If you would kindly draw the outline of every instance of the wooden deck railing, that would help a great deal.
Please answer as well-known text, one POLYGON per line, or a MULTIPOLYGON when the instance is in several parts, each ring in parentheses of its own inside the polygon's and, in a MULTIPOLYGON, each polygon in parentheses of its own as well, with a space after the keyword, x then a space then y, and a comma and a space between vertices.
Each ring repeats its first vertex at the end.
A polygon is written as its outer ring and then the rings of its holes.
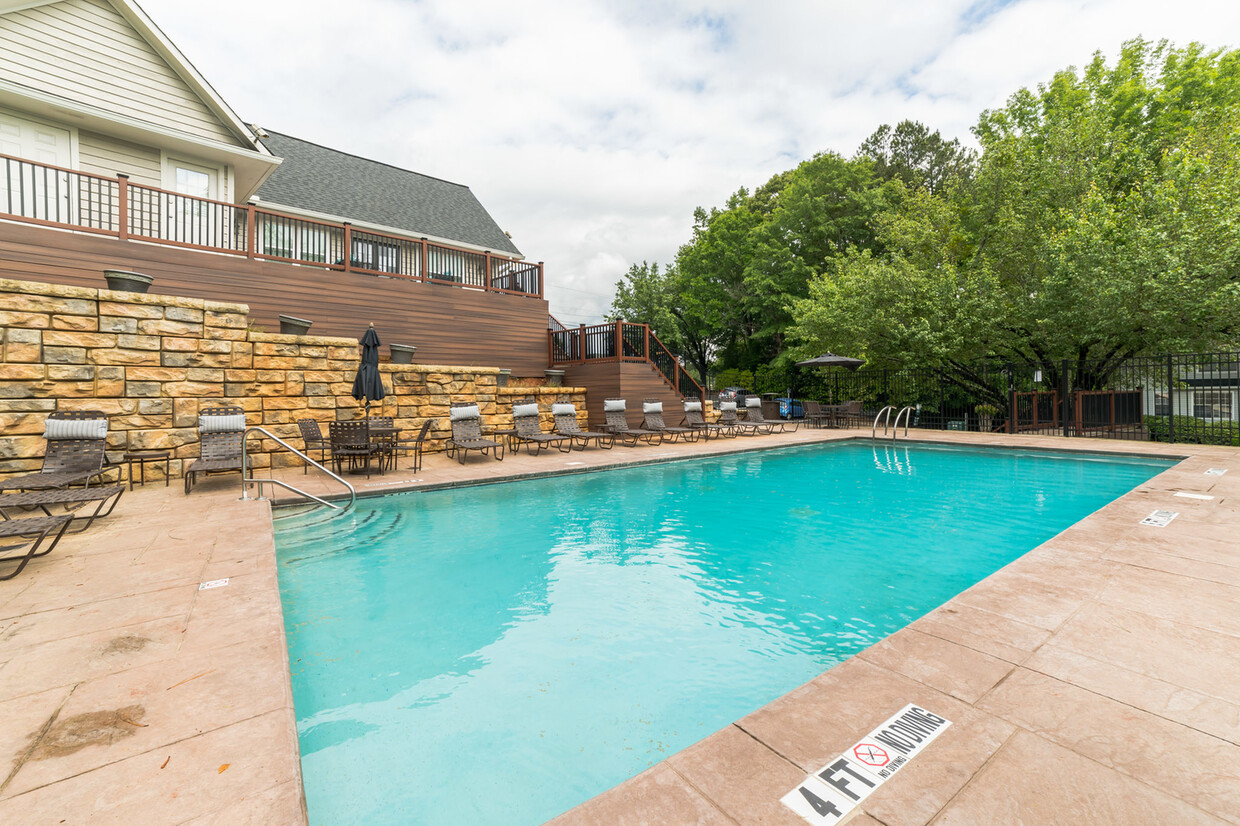
POLYGON ((351 225, 302 219, 256 207, 194 197, 130 182, 127 176, 108 177, 0 155, 0 219, 105 235, 117 238, 344 271, 403 278, 480 290, 541 298, 543 293, 543 264, 418 240, 361 230, 351 225))
POLYGON ((703 399, 703 389, 690 374, 685 371, 676 357, 650 330, 649 325, 619 321, 602 324, 548 331, 548 355, 551 365, 572 364, 584 364, 588 362, 647 362, 656 368, 676 391, 685 397, 703 399))

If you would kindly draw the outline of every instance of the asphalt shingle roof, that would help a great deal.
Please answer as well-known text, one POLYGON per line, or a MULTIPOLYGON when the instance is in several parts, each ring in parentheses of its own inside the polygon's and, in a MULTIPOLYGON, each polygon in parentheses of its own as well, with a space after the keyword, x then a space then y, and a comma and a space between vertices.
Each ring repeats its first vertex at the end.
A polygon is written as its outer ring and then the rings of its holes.
POLYGON ((512 255, 522 255, 467 187, 332 149, 268 130, 262 140, 269 150, 284 161, 256 193, 261 200, 358 221, 391 227, 417 235, 434 236, 512 255))

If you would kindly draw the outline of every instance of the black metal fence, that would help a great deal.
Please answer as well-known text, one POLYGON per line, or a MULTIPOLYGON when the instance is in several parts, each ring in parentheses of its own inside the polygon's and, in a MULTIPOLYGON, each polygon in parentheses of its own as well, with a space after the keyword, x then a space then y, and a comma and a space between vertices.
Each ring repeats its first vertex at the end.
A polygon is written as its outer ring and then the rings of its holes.
POLYGON ((797 394, 829 404, 861 401, 869 421, 885 406, 912 407, 912 426, 931 429, 962 430, 1229 445, 1240 445, 1240 352, 1182 354, 1099 361, 1064 360, 1036 366, 994 362, 963 366, 927 369, 828 371, 802 377, 797 394))

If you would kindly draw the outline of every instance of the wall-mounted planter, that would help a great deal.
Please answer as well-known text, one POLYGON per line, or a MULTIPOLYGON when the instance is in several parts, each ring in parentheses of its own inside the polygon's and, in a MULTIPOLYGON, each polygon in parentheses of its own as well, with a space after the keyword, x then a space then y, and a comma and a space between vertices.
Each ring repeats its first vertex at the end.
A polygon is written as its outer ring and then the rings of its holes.
POLYGON ((146 293, 153 282, 153 277, 143 274, 134 272, 114 270, 105 270, 103 274, 110 290, 140 293, 146 293))
POLYGON ((396 344, 390 344, 389 347, 391 354, 391 363, 396 364, 412 364, 416 346, 396 344))
POLYGON ((506 387, 508 386, 511 373, 511 369, 505 368, 501 368, 497 376, 497 387, 506 387))
POLYGON ((280 324, 280 333, 287 335, 306 335, 313 322, 309 320, 282 314, 278 316, 280 324))
POLYGON ((565 374, 565 370, 551 369, 544 370, 547 381, 547 386, 556 387, 563 386, 563 379, 565 374))

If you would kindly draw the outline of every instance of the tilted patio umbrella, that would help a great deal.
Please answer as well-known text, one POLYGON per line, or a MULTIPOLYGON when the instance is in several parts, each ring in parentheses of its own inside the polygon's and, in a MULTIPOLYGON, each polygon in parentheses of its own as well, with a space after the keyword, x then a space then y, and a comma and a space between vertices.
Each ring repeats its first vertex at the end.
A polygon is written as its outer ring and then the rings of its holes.
POLYGON ((826 367, 837 366, 855 371, 865 363, 863 359, 841 356, 828 352, 817 357, 798 362, 796 362, 796 366, 802 367, 817 366, 822 366, 826 367))
POLYGON ((382 382, 378 367, 380 341, 372 322, 360 341, 362 348, 361 360, 352 388, 352 396, 359 401, 365 400, 367 418, 369 418, 369 408, 372 401, 381 401, 387 394, 382 382))

